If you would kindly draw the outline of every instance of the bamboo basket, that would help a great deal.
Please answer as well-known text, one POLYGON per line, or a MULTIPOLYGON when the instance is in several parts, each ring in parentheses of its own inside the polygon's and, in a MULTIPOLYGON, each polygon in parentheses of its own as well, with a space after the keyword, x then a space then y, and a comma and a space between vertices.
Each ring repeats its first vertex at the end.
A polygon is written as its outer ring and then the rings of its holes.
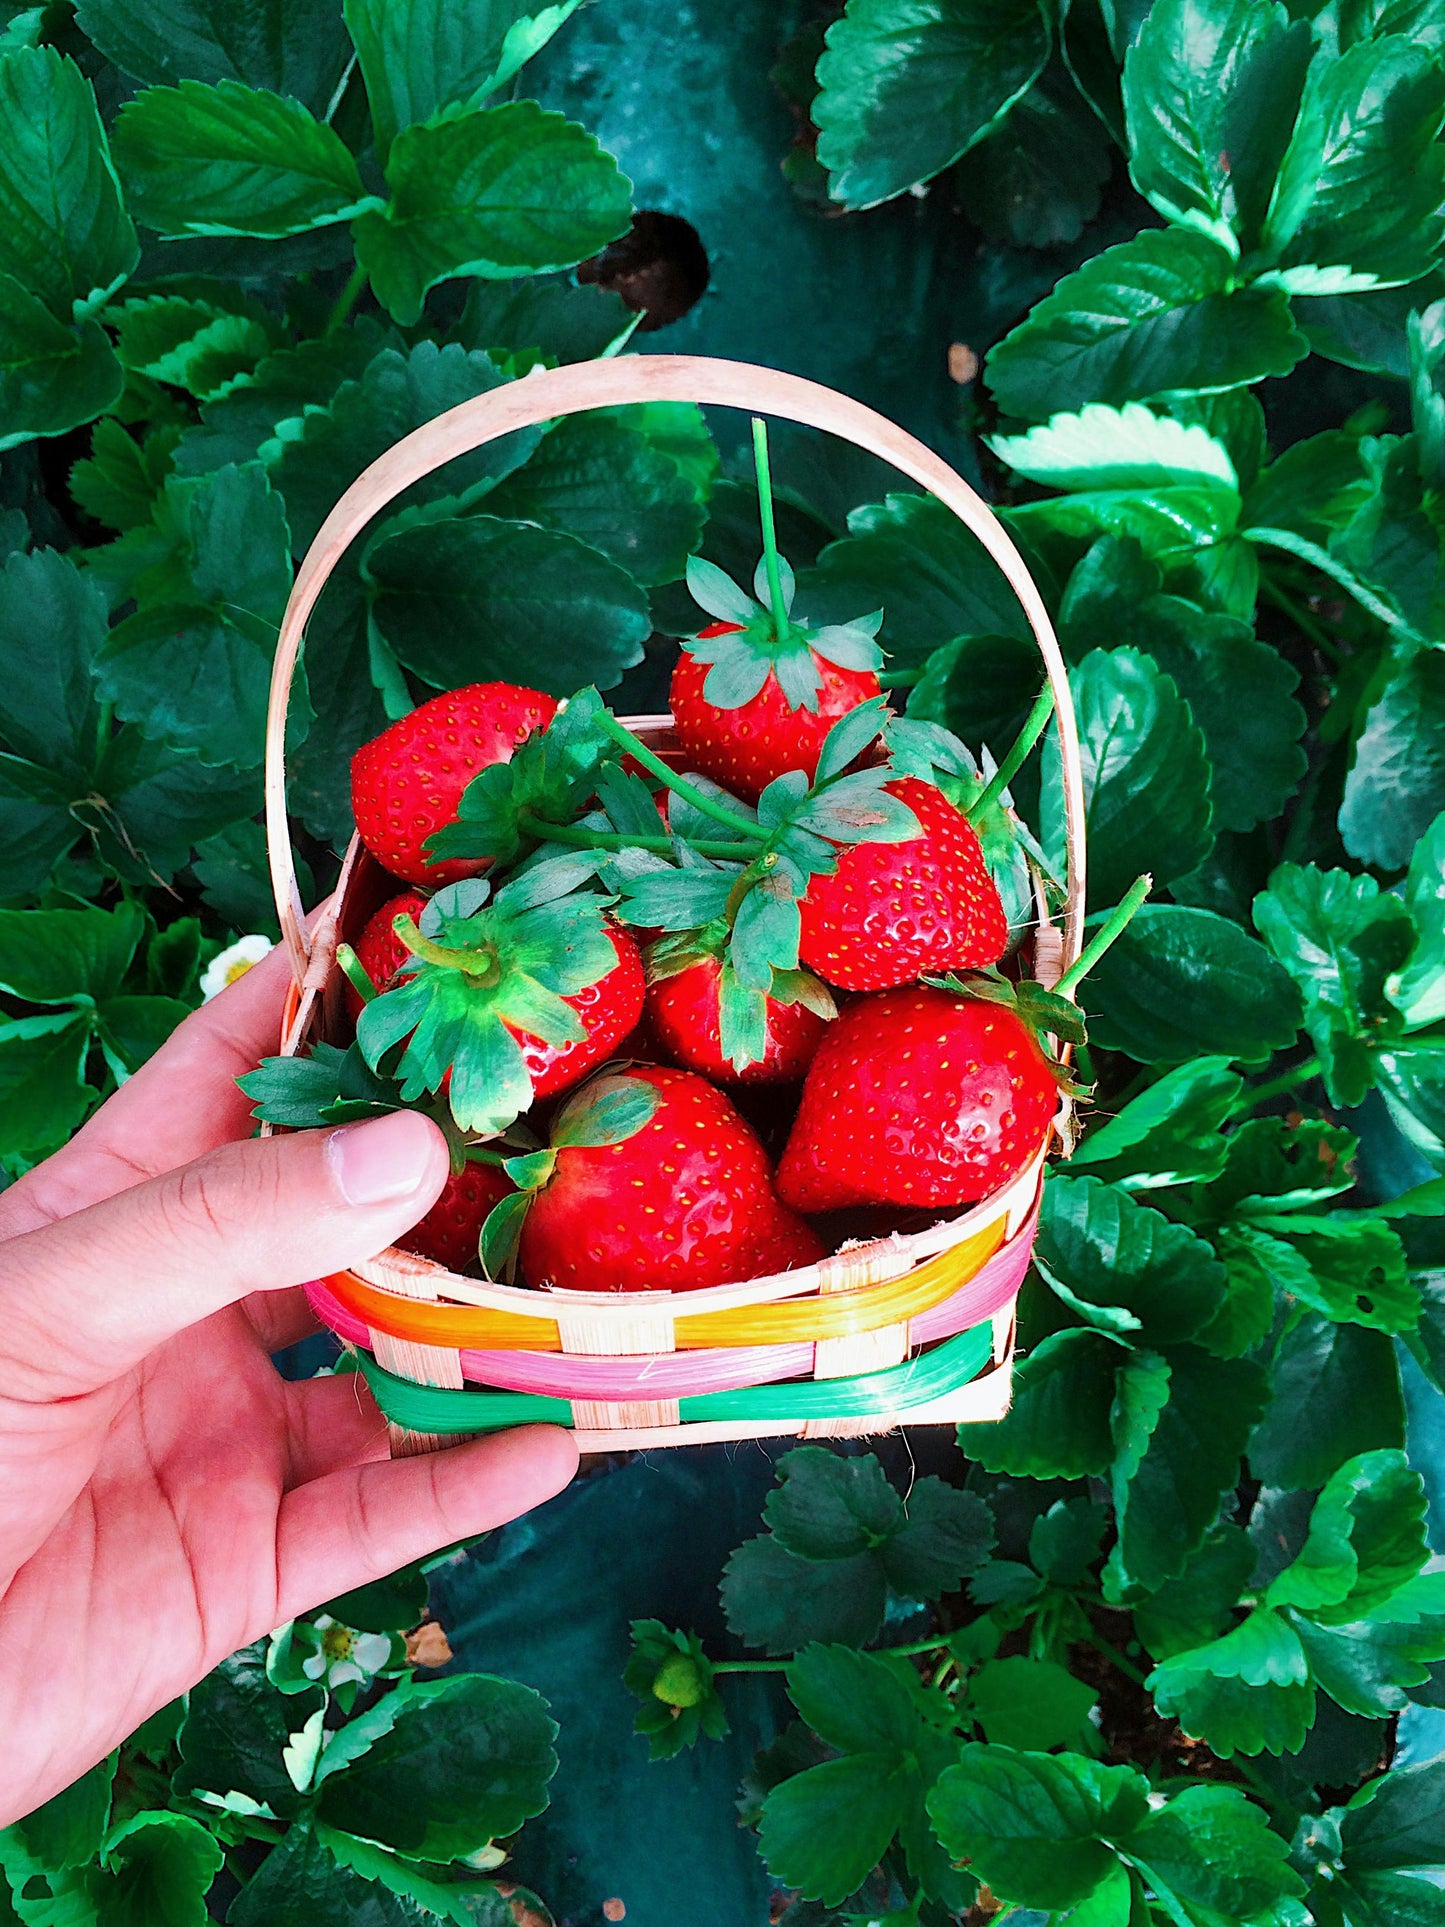
MULTIPOLYGON (((998 1419, 1008 1409, 1016 1298, 1033 1246, 1044 1153, 1002 1192, 928 1227, 845 1248, 812 1267, 692 1292, 597 1293, 516 1287, 455 1275, 436 1263, 395 1249, 308 1288, 317 1315, 354 1348, 390 1425, 394 1454, 428 1450, 471 1434, 542 1420, 570 1427, 585 1452, 784 1436, 857 1437, 901 1425, 998 1419)), ((276 650, 267 724, 266 804, 270 873, 294 980, 283 1023, 282 1054, 341 1031, 346 1021, 335 952, 396 886, 353 838, 334 895, 307 926, 289 836, 284 758, 286 711, 307 620, 335 564, 375 515, 431 471, 510 432, 590 409, 661 400, 727 406, 824 430, 875 454, 941 501, 977 538, 1011 584, 1037 644, 1056 703, 1066 832, 1066 896, 1061 925, 1052 925, 1040 896, 1033 971, 1052 985, 1080 952, 1085 881, 1082 788, 1076 726, 1064 663, 1041 597, 1012 541, 982 499, 937 455, 879 414, 814 382, 748 364, 688 356, 634 356, 539 370, 448 411, 398 442, 346 489, 298 569, 276 650)), ((660 755, 672 748, 670 716, 626 719, 660 755)))

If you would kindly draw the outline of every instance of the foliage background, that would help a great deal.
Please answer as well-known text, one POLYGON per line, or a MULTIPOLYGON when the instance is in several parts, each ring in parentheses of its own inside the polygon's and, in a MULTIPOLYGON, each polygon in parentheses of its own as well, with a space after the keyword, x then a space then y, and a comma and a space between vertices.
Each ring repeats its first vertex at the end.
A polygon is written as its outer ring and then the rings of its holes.
MULTIPOLYGON (((730 1736, 650 1767, 620 1681, 628 1618, 698 1629, 714 1658, 829 1639, 895 1644, 980 1626, 951 1656, 977 1699, 992 1635, 1058 1700, 1062 1665, 1098 1694, 1106 1747, 1167 1779, 1180 1741, 1137 1684, 1088 1658, 1090 1636, 1124 1647, 1127 1668, 1208 1650, 1172 1705, 1232 1766, 1193 1754, 1203 1779, 1247 1780, 1311 1887, 1258 1914, 1275 1922, 1435 1918, 1419 1887, 1343 1890, 1320 1816, 1378 1768, 1437 1758, 1443 1621, 1401 1447, 1435 1487, 1442 1474, 1439 1189, 1445 1131, 1439 896, 1445 861, 1445 677, 1439 669, 1441 14, 1429 4, 1327 5, 1312 28, 1275 7, 1163 4, 1120 96, 1118 70, 1149 8, 855 0, 831 39, 832 103, 811 98, 830 8, 608 0, 578 11, 467 4, 475 87, 536 46, 487 107, 435 95, 431 8, 353 4, 349 20, 409 19, 417 36, 398 61, 427 132, 376 144, 335 6, 275 8, 284 31, 233 38, 204 5, 9 8, 0 163, 0 502, 1 1160, 12 1175, 56 1145, 197 999, 199 966, 232 932, 269 923, 256 805, 266 656, 294 561, 347 476, 414 422, 531 364, 627 346, 734 354, 818 376, 896 415, 1005 501, 1060 610, 1090 742, 1097 911, 1147 865, 1160 899, 1089 989, 1103 1124, 1053 1196, 1024 1322, 1033 1357, 1010 1425, 964 1441, 995 1550, 958 1563, 932 1606, 894 1590, 880 1633, 852 1552, 812 1543, 815 1608, 767 1630, 741 1553, 774 1479, 765 1453, 689 1455, 611 1470, 430 1579, 462 1682, 501 1673, 542 1690, 561 1726, 552 1810, 524 1828, 510 1869, 586 1927, 617 1894, 634 1922, 733 1926, 809 1880, 774 1836, 770 1882, 731 1807, 739 1783, 792 1710, 766 1674, 726 1681, 730 1736), (1298 1761, 1259 1750, 1267 1732, 1304 1736, 1287 1604, 1256 1605, 1332 1473, 1362 1452, 1383 1527, 1352 1557, 1387 1573, 1331 1646, 1329 1602, 1305 1616, 1317 1716, 1298 1761), (623 304, 564 272, 626 231, 629 194, 605 154, 631 179, 631 205, 685 215, 707 247, 710 292, 666 331, 633 337, 623 304), (1313 36, 1352 82, 1361 131, 1296 198, 1296 232, 1272 243, 1262 213, 1313 36), (1149 273, 1071 304, 1116 319, 1082 354, 1067 293, 976 366, 1061 276, 1144 230, 1149 273), (194 133, 238 82, 299 96, 308 111, 263 105, 242 172, 194 133), (499 156, 545 183, 546 221, 487 215, 487 165, 499 156), (1171 44, 1249 50, 1170 113, 1171 44), (926 91, 928 60, 976 78, 956 121, 926 91), (465 147, 464 217, 417 206, 465 147), (59 242, 35 190, 57 167, 72 209, 59 242), (1084 1534, 1083 1578, 1041 1552, 1072 1520, 1084 1534), (920 35, 896 70, 869 50, 902 20, 920 35), (1247 1602, 1264 1648, 1214 1650, 1247 1602), (1223 151, 1257 158, 1255 197, 1212 162, 1223 151), (111 133, 120 188, 109 173, 84 81, 111 133), (1243 1532, 1269 1551, 1258 1576, 1240 1564, 1243 1532), (1096 405, 1077 430, 1028 427, 1096 405)), ((318 891, 344 837, 348 750, 418 692, 541 659, 558 691, 597 678, 621 708, 651 706, 665 682, 687 548, 748 569, 755 540, 734 424, 667 411, 550 435, 449 475, 359 551, 312 630, 309 725, 296 742, 298 839, 318 891)), ((314 1718, 306 1630, 193 1695, 177 1779, 177 1710, 126 1753, 111 1819, 94 1785, 40 1832, 0 1841, 19 1919, 119 1920, 148 1868, 174 1919, 193 1919, 224 1847, 213 1912, 251 1880, 232 1918, 501 1918, 484 1839, 519 1817, 487 1805, 484 1745, 446 1769, 469 1801, 473 1866, 406 1831, 447 1775, 412 1783, 389 1858, 369 1857, 288 1737, 314 1718), (209 1809, 193 1796, 217 1778, 281 1816, 209 1809), (267 1763, 243 1768, 218 1736, 240 1732, 267 1763)), ((978 741, 1006 742, 1034 672, 987 572, 938 525, 867 464, 780 434, 786 545, 816 603, 884 604, 909 703, 978 741)), ((389 1640, 381 1671, 332 1685, 333 1726, 409 1671, 396 1642, 427 1589, 417 1574, 346 1619, 389 1640)), ((902 1912, 922 1875, 897 1849, 865 1891, 791 1903, 793 1923, 902 1912)), ((919 1470, 960 1483, 965 1467, 947 1441, 914 1434, 919 1470)), ((767 1776, 816 1762, 793 1738, 743 1793, 752 1820, 767 1776)), ((1063 1919, 1123 1922, 1117 1890, 1063 1919)), ((1445 1861, 1424 1820, 1414 1856, 1372 1870, 1445 1861)), ((911 1470, 898 1442, 879 1453, 900 1490, 911 1470)), ((1097 1746, 1082 1729, 1057 1740, 1081 1764, 1097 1746)))

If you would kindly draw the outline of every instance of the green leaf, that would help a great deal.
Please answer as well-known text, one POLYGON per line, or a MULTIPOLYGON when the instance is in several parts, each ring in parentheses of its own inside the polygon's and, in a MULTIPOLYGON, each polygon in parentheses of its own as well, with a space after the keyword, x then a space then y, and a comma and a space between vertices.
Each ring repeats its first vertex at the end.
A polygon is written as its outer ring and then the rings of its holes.
POLYGON ((1303 294, 1335 294, 1416 280, 1434 265, 1445 231, 1440 205, 1445 158, 1435 143, 1445 114, 1445 72, 1432 51, 1399 35, 1356 45, 1336 59, 1318 59, 1311 71, 1299 117, 1278 175, 1263 242, 1276 284, 1303 294))
POLYGON ((223 1861, 223 1849, 199 1821, 184 1814, 157 1811, 137 1813, 107 1836, 102 1867, 91 1872, 86 1885, 103 1927, 205 1927, 210 1918, 205 1897, 223 1861))
POLYGON ((31 1874, 64 1870, 88 1864, 100 1849, 109 1821, 116 1756, 110 1755, 70 1785, 0 1832, 0 1865, 18 1886, 31 1874))
POLYGON ((1049 66, 1040 78, 971 150, 968 163, 954 178, 965 213, 991 241, 1017 247, 1050 248, 1075 241, 1098 211, 1113 156, 1106 134, 1058 63, 1049 66))
POLYGON ((0 451, 34 438, 65 434, 114 405, 121 394, 125 376, 106 335, 96 322, 87 320, 75 328, 57 319, 40 299, 10 275, 0 276, 0 451))
POLYGON ((143 444, 136 441, 115 419, 106 416, 94 425, 90 456, 75 464, 68 483, 73 499, 89 517, 111 528, 123 531, 151 523, 156 498, 170 467, 177 431, 156 431, 143 444))
POLYGON ((957 1589, 965 1577, 977 1570, 992 1548, 994 1537, 993 1518, 985 1502, 974 1494, 960 1491, 937 1477, 927 1476, 914 1480, 905 1502, 907 1519, 878 1552, 890 1587, 903 1597, 930 1600, 957 1589))
POLYGON ((1279 1900, 1303 1894, 1305 1883, 1288 1863, 1289 1843, 1271 1828, 1267 1814, 1235 1786, 1197 1785, 1184 1788, 1131 1835, 1125 1850, 1154 1886, 1233 1921, 1255 1918, 1279 1900))
POLYGON ((333 0, 147 0, 140 6, 129 0, 80 0, 76 10, 79 26, 105 56, 142 85, 174 83, 183 78, 212 83, 228 79, 299 99, 319 115, 324 114, 346 69, 350 48, 333 0))
POLYGON ((1441 1800, 1445 1770, 1438 1761, 1410 1768, 1396 1767, 1365 1785, 1352 1797, 1340 1818, 1340 1838, 1351 1876, 1410 1868, 1437 1868, 1445 1863, 1445 1800, 1441 1800))
POLYGON ((477 280, 471 284, 461 319, 449 331, 449 338, 469 349, 506 348, 514 352, 532 351, 565 363, 598 358, 617 351, 635 329, 636 317, 613 291, 589 284, 576 284, 567 278, 499 283, 477 280))
POLYGON ((630 184, 592 135, 560 114, 544 112, 535 102, 523 101, 462 114, 450 109, 397 135, 385 166, 390 199, 383 209, 362 211, 353 227, 358 260, 367 269, 378 300, 405 326, 418 320, 426 291, 442 280, 468 275, 499 279, 569 268, 627 232, 631 219, 630 184))
POLYGON ((97 909, 16 911, 0 910, 0 988, 34 1005, 63 1003, 79 997, 100 1000, 114 997, 121 987, 145 926, 144 913, 136 903, 124 903, 112 912, 97 909))
POLYGON ((568 418, 551 429, 532 458, 491 494, 488 510, 502 517, 533 522, 578 537, 613 560, 636 580, 649 587, 681 577, 701 539, 706 516, 697 493, 677 466, 639 430, 613 417, 594 414, 568 418))
POLYGON ((1404 868, 1434 818, 1445 808, 1445 656, 1435 649, 1411 653, 1397 666, 1367 712, 1355 745, 1339 816, 1340 831, 1346 850, 1362 862, 1388 871, 1404 868))
POLYGON ((284 1818, 296 1812, 299 1798, 281 1757, 289 1736, 322 1704, 319 1690, 283 1700, 265 1674, 266 1641, 258 1642, 232 1655, 191 1689, 178 1743, 181 1762, 173 1783, 176 1794, 208 1791, 223 1794, 234 1791, 266 1804, 284 1818))
POLYGON ((1425 1498, 1422 1480, 1400 1451, 1376 1451, 1351 1458, 1333 1474, 1314 1504, 1305 1546, 1271 1582, 1265 1601, 1272 1606, 1292 1605, 1336 1625, 1365 1616, 1416 1576, 1430 1555, 1425 1536, 1425 1498))
POLYGON ((1438 1039, 1421 1039, 1416 1046, 1381 1050, 1377 1066, 1381 1090, 1395 1126, 1436 1171, 1445 1172, 1445 1050, 1438 1039))
POLYGON ((437 687, 508 676, 524 658, 539 687, 560 696, 589 684, 611 686, 641 657, 650 626, 645 592, 611 560, 571 535, 481 515, 423 524, 377 541, 366 564, 373 589, 372 615, 378 632, 404 665, 437 687))
POLYGON ((1210 787, 1216 829, 1244 830, 1279 813, 1304 774, 1307 759, 1300 743, 1307 721, 1295 694, 1299 676, 1277 650, 1257 638, 1248 623, 1229 616, 1206 612, 1178 596, 1159 594, 1159 572, 1128 537, 1103 537, 1073 572, 1059 616, 1064 649, 1077 657, 1093 646, 1112 648, 1124 644, 1147 653, 1174 682, 1203 733, 1211 764, 1210 787))
POLYGON ((1164 1583, 1134 1609, 1134 1627, 1140 1639, 1156 1661, 1209 1643, 1226 1630, 1254 1569, 1257 1553, 1247 1537, 1236 1525, 1217 1524, 1186 1562, 1178 1577, 1164 1583))
POLYGON ((98 587, 67 558, 47 548, 30 554, 12 554, 0 569, 0 739, 17 754, 54 771, 82 778, 91 762, 94 723, 91 664, 106 635, 106 605, 98 587))
POLYGON ((167 600, 153 606, 143 594, 139 611, 113 629, 96 661, 100 695, 149 736, 197 753, 205 764, 250 768, 261 761, 265 746, 265 717, 276 636, 291 584, 290 545, 284 506, 258 463, 228 466, 194 480, 171 478, 165 490, 183 521, 188 548, 184 602, 167 600))
POLYGON ((1359 501, 1352 519, 1332 537, 1328 553, 1310 549, 1277 531, 1259 531, 1255 538, 1296 554, 1331 577, 1371 614, 1392 628, 1402 643, 1420 646, 1433 640, 1445 625, 1445 562, 1433 499, 1426 496, 1418 446, 1411 437, 1382 437, 1361 445, 1371 490, 1359 501))
POLYGON ((789 1653, 813 1640, 862 1646, 874 1637, 883 1621, 887 1589, 880 1560, 870 1551, 854 1558, 814 1562, 790 1553, 769 1533, 739 1545, 728 1561, 721 1585, 722 1604, 729 1628, 747 1644, 771 1653, 789 1653))
POLYGON ((968 1692, 971 1709, 990 1744, 1042 1752, 1076 1741, 1097 1698, 1095 1690, 1052 1661, 1015 1656, 987 1661, 969 1681, 968 1692))
POLYGON ((1060 1500, 1035 1519, 1029 1533, 1029 1559, 1043 1578, 1066 1588, 1079 1585, 1096 1559, 1108 1519, 1105 1509, 1086 1498, 1060 1500))
POLYGON ((1093 1177, 1072 1178, 1053 1173, 1046 1182, 1034 1258, 1047 1280, 1066 1286, 1070 1306, 1087 1320, 1092 1308, 1121 1308, 1129 1315, 1114 1328, 1136 1333, 1142 1345, 1169 1344, 1196 1335, 1216 1312, 1226 1291, 1223 1269, 1204 1240, 1133 1199, 1127 1192, 1093 1177))
POLYGON ((1203 233, 1234 254, 1256 242, 1295 117, 1313 49, 1308 23, 1291 20, 1284 7, 1247 0, 1167 0, 1151 9, 1124 65, 1123 92, 1135 186, 1166 220, 1203 233))
POLYGON ((1030 86, 1042 71, 1049 49, 1049 30, 1041 8, 998 0, 905 0, 849 0, 843 18, 831 25, 817 70, 819 89, 812 111, 819 131, 818 160, 829 172, 830 198, 853 208, 872 206, 932 177, 968 151, 1030 86))
POLYGON ((1296 443, 1265 467, 1247 493, 1241 513, 1245 526, 1263 526, 1291 531, 1317 543, 1327 544, 1333 532, 1344 527, 1369 496, 1372 488, 1361 455, 1360 438, 1344 431, 1328 430, 1296 443))
MULTIPOLYGON (((1380 1221, 1300 1214, 1275 1216, 1255 1211, 1249 1230, 1261 1244, 1277 1248, 1283 1238, 1285 1263, 1276 1276, 1281 1287, 1303 1303, 1331 1318, 1393 1333, 1411 1329, 1419 1319, 1420 1296, 1408 1279, 1403 1248, 1397 1235, 1380 1221)), ((1274 1253, 1264 1252, 1267 1267, 1274 1253)))
POLYGON ((134 229, 124 209, 91 87, 74 63, 49 46, 11 50, 0 62, 0 124, 6 131, 0 146, 0 270, 43 301, 58 321, 80 320, 113 293, 135 269, 139 252, 134 229))
POLYGON ((1336 1625, 1291 1613, 1318 1686, 1349 1713, 1378 1719, 1405 1709, 1408 1690, 1426 1684, 1432 1666, 1445 1657, 1445 1576, 1437 1571, 1422 1573, 1373 1610, 1368 1617, 1336 1625))
MULTIPOLYGON (((343 491, 365 468, 408 433, 460 403, 502 386, 508 378, 488 355, 423 341, 404 353, 388 348, 375 355, 357 380, 342 382, 325 408, 288 408, 277 426, 276 438, 260 450, 284 498, 296 552, 304 551, 343 491)), ((453 499, 459 508, 469 505, 527 460, 542 438, 540 428, 518 431, 443 466, 402 494, 392 506, 394 520, 410 506, 453 499)), ((310 378, 307 365, 299 360, 291 374, 298 383, 310 378)))
POLYGON ((1223 1173, 1228 1147, 1221 1131, 1243 1088, 1243 1081, 1223 1056, 1202 1056, 1171 1070, 1102 1124, 1090 1130, 1070 1161, 1071 1170, 1094 1167, 1098 1176, 1132 1191, 1214 1179, 1223 1173))
POLYGON ((397 132, 433 118, 442 108, 472 108, 511 79, 573 13, 581 0, 557 0, 551 5, 532 0, 466 0, 454 5, 438 0, 344 0, 345 21, 358 52, 381 160, 385 161, 397 132))
POLYGON ((232 1927, 274 1927, 281 1921, 305 1921, 309 1927, 355 1927, 364 1920, 368 1927, 434 1927, 438 1920, 456 1923, 456 1927, 508 1927, 514 1916, 491 1882, 475 1877, 458 1879, 458 1869, 427 1868, 323 1824, 310 1820, 290 1827, 231 1905, 232 1927))
POLYGON ((903 1753, 916 1738, 920 1719, 913 1691, 897 1669, 898 1662, 838 1645, 811 1644, 799 1652, 786 1670, 787 1691, 802 1718, 826 1743, 846 1753, 883 1754, 903 1753))
POLYGON ((963 634, 1026 635, 1020 608, 1001 573, 978 542, 940 501, 925 495, 889 495, 883 502, 854 510, 849 517, 849 535, 824 549, 814 570, 807 572, 798 585, 798 612, 818 624, 855 619, 859 611, 883 607, 884 621, 878 640, 896 668, 921 665, 933 650, 963 634))
POLYGON ((1321 1487, 1343 1461, 1357 1453, 1404 1444, 1404 1412, 1393 1343, 1387 1335, 1354 1325, 1338 1324, 1310 1310, 1299 1314, 1281 1337, 1271 1367, 1272 1400, 1249 1444, 1250 1467, 1260 1480, 1296 1489, 1321 1487), (1312 1414, 1309 1426, 1299 1424, 1302 1410, 1312 1414))
POLYGON ((1258 1608, 1232 1630, 1212 1643, 1173 1655, 1154 1670, 1146 1683, 1161 1714, 1177 1718, 1187 1735, 1203 1739, 1219 1755, 1298 1752, 1314 1719, 1315 1693, 1305 1652, 1297 1632, 1276 1612, 1258 1608))
POLYGON ((960 1762, 945 1771, 928 1799, 928 1811, 940 1839, 953 1858, 967 1858, 972 1871, 1001 1896, 1026 1906, 1048 1909, 1071 1907, 1094 1889, 1115 1864, 1110 1841, 1131 1834, 1148 1815, 1148 1786, 1142 1775, 1128 1767, 1105 1765, 1073 1755, 1020 1752, 1001 1746, 971 1744, 963 1747, 960 1762))
POLYGON ((218 392, 240 374, 250 372, 275 346, 272 328, 263 312, 237 312, 216 307, 213 303, 183 296, 158 295, 125 302, 112 313, 118 329, 117 351, 125 368, 183 388, 203 399, 218 392))
POLYGON ((824 1762, 786 1780, 768 1795, 761 1820, 759 1849, 773 1879, 832 1905, 842 1900, 861 1885, 889 1847, 905 1815, 909 1786, 903 1767, 889 1756, 860 1753, 824 1762))
POLYGON ((1406 905, 1382 893, 1374 878, 1286 863, 1273 871, 1268 888, 1255 899, 1253 912, 1256 928, 1304 995, 1304 1023, 1320 1055, 1327 1089, 1335 1103, 1358 1104, 1372 1083, 1371 1040, 1377 1021, 1388 1014, 1385 983, 1406 961, 1415 939, 1406 905))
POLYGON ((1112 1560, 1123 1584, 1151 1589, 1178 1575, 1216 1520, 1222 1496, 1237 1484, 1241 1459, 1266 1397, 1266 1378, 1259 1364, 1244 1358, 1218 1358, 1190 1345, 1170 1350, 1167 1399, 1134 1466, 1132 1450, 1115 1468, 1115 1501, 1119 1538, 1112 1560))
POLYGON ((903 1506, 876 1457, 843 1458, 824 1447, 801 1447, 784 1455, 777 1467, 779 1484, 768 1494, 763 1517, 780 1545, 797 1556, 815 1560, 845 1559, 883 1544, 903 1525, 903 1506))
POLYGON ((96 1094, 83 1081, 91 1034, 89 1014, 62 1012, 0 1021, 0 1149, 34 1163, 63 1144, 82 1119, 96 1094))
POLYGON ((515 1682, 470 1672, 431 1682, 406 1681, 383 1703, 394 1717, 361 1756, 324 1778, 316 1811, 328 1823, 418 1857, 446 1859, 472 1854, 492 1837, 508 1835, 547 1806, 546 1786, 557 1766, 552 1746, 557 1730, 540 1695, 515 1682))
POLYGON ((299 101, 223 79, 212 86, 185 79, 176 87, 150 88, 123 107, 113 134, 115 157, 137 220, 167 236, 224 235, 285 236, 349 218, 367 200, 353 157, 332 127, 316 120, 299 101))
POLYGON ((1053 1333, 1024 1355, 1016 1367, 1011 1408, 1001 1421, 958 1427, 960 1449, 988 1470, 1035 1478, 1077 1478, 1105 1472, 1115 1455, 1109 1420, 1116 1368, 1124 1356, 1118 1346, 1098 1331, 1074 1329, 1053 1333))
MULTIPOLYGON (((1209 766, 1202 737, 1173 681, 1136 649, 1093 650, 1070 675, 1080 735, 1091 902, 1114 904, 1139 874, 1149 870, 1160 884, 1186 873, 1204 859, 1212 845, 1209 766)), ((1051 735, 1045 763, 1043 828, 1045 847, 1062 854, 1062 789, 1057 779, 1057 743, 1051 735)))
POLYGON ((1416 1029, 1445 1017, 1445 918, 1440 917, 1440 906, 1445 903, 1445 811, 1433 821, 1411 855, 1405 889, 1406 901, 1415 926, 1416 942, 1397 986, 1390 986, 1391 1001, 1401 1010, 1409 1029, 1416 1029))
POLYGON ((238 376, 225 392, 202 404, 200 424, 186 428, 175 452, 175 467, 179 473, 201 474, 230 461, 243 462, 256 458, 263 445, 277 433, 278 423, 327 407, 344 381, 359 379, 391 333, 369 317, 347 329, 270 354, 250 374, 238 376))
POLYGON ((1021 434, 989 437, 989 445, 1011 468, 1028 479, 1062 490, 1152 490, 1191 481, 1237 489, 1238 478, 1230 452, 1201 425, 1183 423, 1131 401, 1119 409, 1091 402, 1076 413, 1061 413, 1021 434))
POLYGON ((1150 230, 1105 251, 1065 278, 988 356, 985 375, 1002 411, 1033 421, 1095 401, 1115 406, 1184 391, 1219 392, 1288 372, 1308 349, 1293 325, 1285 296, 1277 290, 1232 287, 1233 261, 1229 253, 1203 235, 1174 229, 1150 230))

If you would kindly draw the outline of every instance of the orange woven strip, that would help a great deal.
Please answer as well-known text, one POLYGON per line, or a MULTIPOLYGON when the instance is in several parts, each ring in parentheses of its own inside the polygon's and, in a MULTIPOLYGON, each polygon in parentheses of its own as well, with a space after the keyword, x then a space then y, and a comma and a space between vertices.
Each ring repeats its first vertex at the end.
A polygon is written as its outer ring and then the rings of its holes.
MULTIPOLYGON (((793 1301, 676 1318, 676 1347, 678 1351, 804 1341, 854 1335, 903 1321, 942 1303, 988 1261, 1004 1241, 1005 1221, 1001 1218, 896 1280, 793 1301)), ((563 1350, 556 1319, 410 1299, 377 1288, 347 1271, 326 1280, 336 1297, 377 1332, 446 1349, 517 1350, 551 1353, 563 1350)))

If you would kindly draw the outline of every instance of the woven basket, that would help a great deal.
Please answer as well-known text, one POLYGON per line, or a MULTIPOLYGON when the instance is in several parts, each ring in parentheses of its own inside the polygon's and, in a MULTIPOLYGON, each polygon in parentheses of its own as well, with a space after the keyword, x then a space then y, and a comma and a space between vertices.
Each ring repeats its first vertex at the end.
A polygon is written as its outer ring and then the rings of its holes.
MULTIPOLYGON (((455 1275, 433 1262, 395 1249, 308 1288, 318 1316, 353 1347, 391 1425, 393 1452, 425 1451, 463 1436, 540 1420, 570 1426, 583 1450, 600 1451, 771 1436, 855 1437, 907 1424, 994 1420, 1008 1408, 1016 1295, 1031 1254, 1044 1156, 999 1194, 930 1227, 847 1248, 809 1268, 692 1292, 597 1293, 519 1288, 455 1275)), ((335 563, 378 512, 433 469, 513 431, 597 407, 661 401, 723 405, 808 425, 868 449, 938 498, 976 536, 1012 585, 1040 650, 1057 709, 1067 843, 1067 890, 1061 926, 1052 926, 1040 895, 1033 971, 1051 985, 1081 950, 1084 889, 1083 804, 1076 727, 1064 664, 1041 598, 1010 538, 975 491, 925 446, 873 411, 816 383, 751 365, 696 357, 638 356, 541 370, 450 410, 400 441, 353 482, 326 520, 301 565, 279 634, 267 726, 266 801, 271 878, 294 977, 280 1047, 287 1055, 318 1038, 345 1034, 337 948, 396 887, 353 838, 335 893, 307 929, 289 837, 284 762, 286 712, 306 622, 335 563)), ((659 754, 670 749, 670 717, 626 719, 659 754)))

